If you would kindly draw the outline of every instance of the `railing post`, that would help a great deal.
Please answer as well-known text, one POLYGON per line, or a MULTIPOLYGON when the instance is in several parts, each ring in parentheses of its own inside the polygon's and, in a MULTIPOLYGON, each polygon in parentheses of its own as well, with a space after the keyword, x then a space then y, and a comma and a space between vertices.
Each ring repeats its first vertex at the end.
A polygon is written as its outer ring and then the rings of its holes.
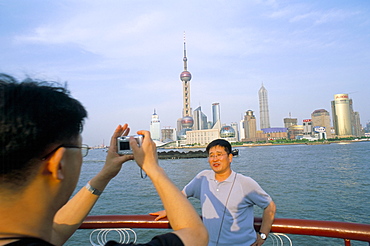
POLYGON ((348 239, 344 239, 345 245, 346 246, 351 246, 351 241, 348 239))

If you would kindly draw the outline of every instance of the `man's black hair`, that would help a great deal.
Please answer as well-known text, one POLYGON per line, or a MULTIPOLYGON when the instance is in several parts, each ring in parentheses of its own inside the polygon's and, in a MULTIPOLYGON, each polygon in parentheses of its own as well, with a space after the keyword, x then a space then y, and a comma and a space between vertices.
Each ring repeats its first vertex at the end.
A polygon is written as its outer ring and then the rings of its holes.
POLYGON ((45 152, 47 148, 56 143, 60 144, 70 141, 79 136, 82 130, 83 122, 87 116, 87 112, 80 102, 70 96, 68 90, 52 82, 34 80, 27 78, 20 82, 12 76, 0 73, 0 182, 16 182, 16 180, 10 180, 10 178, 20 180, 24 179, 26 174, 22 171, 29 169, 29 164, 32 159, 41 157, 45 152))
POLYGON ((221 139, 215 139, 217 140, 213 140, 211 143, 210 142, 206 148, 206 151, 209 155, 209 152, 212 147, 219 146, 224 147, 224 148, 227 153, 228 154, 232 153, 232 149, 231 145, 227 140, 221 139))

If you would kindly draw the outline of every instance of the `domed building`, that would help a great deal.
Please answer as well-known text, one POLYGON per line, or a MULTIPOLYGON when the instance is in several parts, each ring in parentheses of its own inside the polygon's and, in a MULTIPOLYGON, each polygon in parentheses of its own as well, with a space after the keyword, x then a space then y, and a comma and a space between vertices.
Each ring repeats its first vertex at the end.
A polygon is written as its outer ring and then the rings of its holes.
POLYGON ((190 128, 185 128, 181 130, 178 135, 178 140, 186 140, 186 132, 191 131, 193 130, 190 128))
POLYGON ((233 128, 230 126, 223 126, 220 131, 220 137, 223 138, 235 138, 235 132, 234 128, 233 128))

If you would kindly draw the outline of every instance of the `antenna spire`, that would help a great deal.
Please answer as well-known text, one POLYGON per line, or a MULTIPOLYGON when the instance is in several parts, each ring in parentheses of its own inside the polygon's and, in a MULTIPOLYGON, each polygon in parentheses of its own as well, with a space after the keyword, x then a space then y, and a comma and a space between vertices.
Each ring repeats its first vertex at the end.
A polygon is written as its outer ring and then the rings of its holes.
POLYGON ((184 32, 184 59, 183 57, 184 65, 184 71, 187 71, 187 62, 186 49, 186 45, 185 30, 184 32))

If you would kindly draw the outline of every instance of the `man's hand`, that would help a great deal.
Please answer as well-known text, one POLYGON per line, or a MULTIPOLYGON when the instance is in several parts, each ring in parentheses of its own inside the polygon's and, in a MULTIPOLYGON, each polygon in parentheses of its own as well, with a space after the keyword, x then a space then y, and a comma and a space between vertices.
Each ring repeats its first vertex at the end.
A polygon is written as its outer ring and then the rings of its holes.
POLYGON ((259 233, 257 233, 257 240, 250 246, 262 246, 260 245, 264 244, 265 240, 262 239, 259 233))
POLYGON ((132 137, 130 138, 130 142, 131 150, 132 148, 134 154, 134 158, 138 165, 150 176, 151 172, 159 169, 158 161, 156 145, 152 139, 151 138, 150 133, 151 132, 142 130, 143 131, 138 131, 137 134, 142 135, 144 136, 140 148, 137 144, 136 140, 132 137))
POLYGON ((153 213, 148 213, 151 215, 157 216, 155 219, 155 221, 157 221, 163 218, 166 218, 167 216, 167 214, 165 210, 160 210, 162 211, 158 211, 153 213))
POLYGON ((129 160, 133 160, 133 155, 119 155, 117 152, 117 138, 120 136, 126 136, 130 133, 130 129, 127 124, 122 125, 124 126, 119 125, 115 130, 111 138, 110 145, 108 150, 105 164, 103 168, 100 173, 102 176, 110 180, 111 179, 117 175, 121 169, 123 163, 129 160))

